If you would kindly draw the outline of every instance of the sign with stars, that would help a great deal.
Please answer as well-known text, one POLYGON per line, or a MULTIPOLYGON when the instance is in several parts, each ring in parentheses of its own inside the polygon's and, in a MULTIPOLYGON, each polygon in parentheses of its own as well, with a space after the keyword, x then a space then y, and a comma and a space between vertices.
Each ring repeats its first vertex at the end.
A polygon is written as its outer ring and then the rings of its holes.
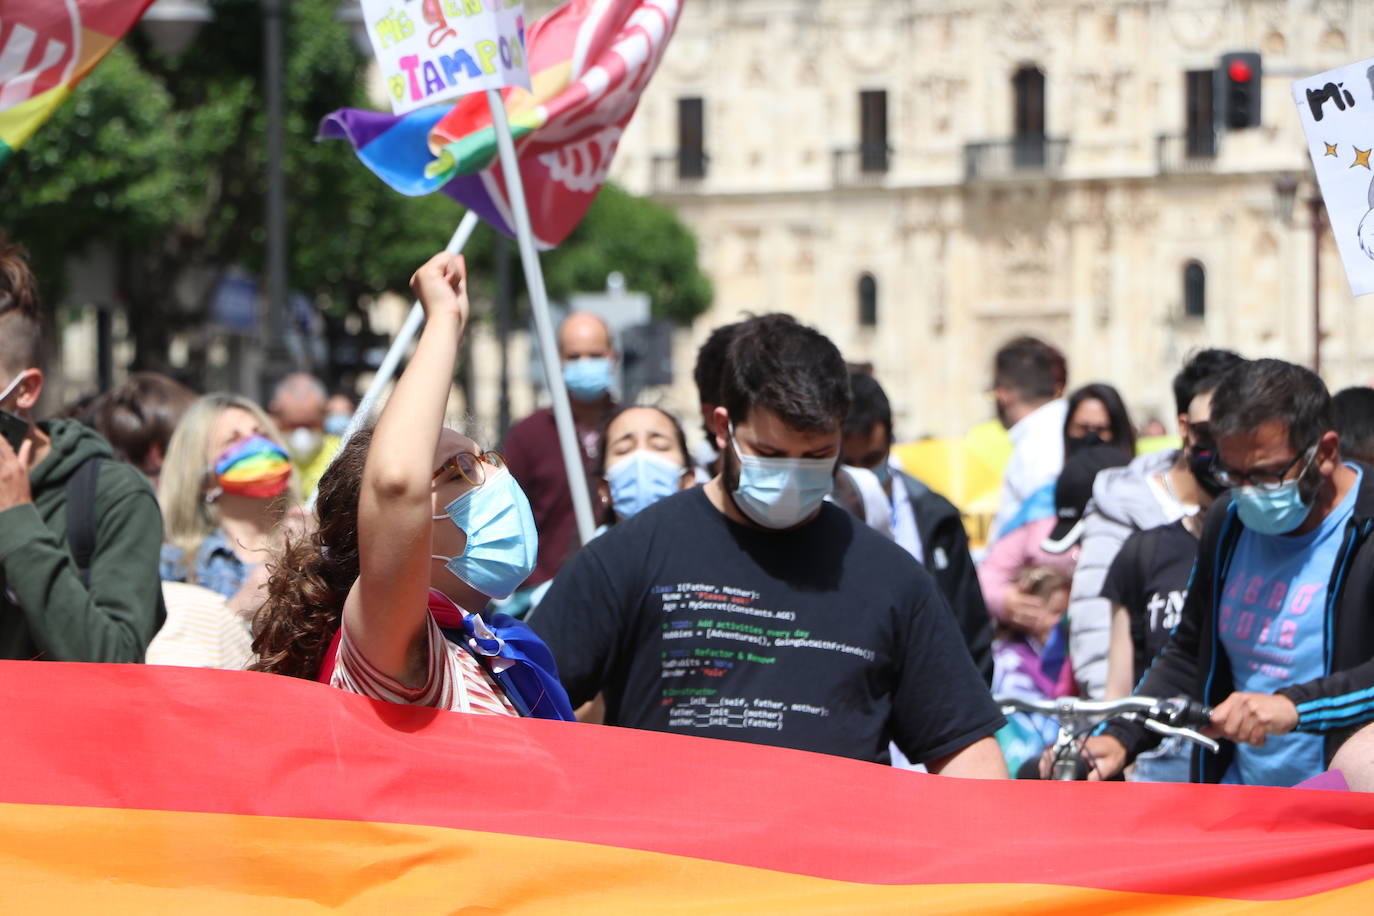
POLYGON ((1374 150, 1374 58, 1293 82, 1292 89, 1332 231, 1353 292, 1356 296, 1374 292, 1374 170, 1370 155, 1374 150))

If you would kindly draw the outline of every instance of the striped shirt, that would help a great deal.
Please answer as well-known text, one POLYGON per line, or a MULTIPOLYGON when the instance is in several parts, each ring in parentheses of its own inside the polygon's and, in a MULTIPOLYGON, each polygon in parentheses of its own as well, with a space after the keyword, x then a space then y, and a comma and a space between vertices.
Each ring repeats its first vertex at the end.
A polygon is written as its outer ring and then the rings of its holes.
POLYGON ((243 670, 254 660, 249 622, 228 609, 225 597, 207 588, 187 583, 164 581, 162 587, 167 616, 164 624, 147 649, 145 659, 148 664, 215 668, 243 670))
POLYGON ((349 639, 346 626, 341 628, 335 667, 330 679, 331 686, 382 701, 472 713, 515 716, 519 714, 486 669, 468 652, 445 637, 432 615, 426 615, 428 652, 426 683, 416 688, 408 687, 373 666, 349 639))

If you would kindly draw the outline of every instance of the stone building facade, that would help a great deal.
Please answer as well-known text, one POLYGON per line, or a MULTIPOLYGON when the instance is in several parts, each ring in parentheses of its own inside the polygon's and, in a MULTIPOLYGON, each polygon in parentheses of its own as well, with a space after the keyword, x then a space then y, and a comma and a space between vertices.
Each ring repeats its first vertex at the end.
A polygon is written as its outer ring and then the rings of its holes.
MULTIPOLYGON (((688 0, 676 35, 623 140, 611 177, 674 207, 699 236, 702 264, 715 283, 716 301, 678 348, 678 381, 667 400, 687 417, 692 415, 691 358, 712 327, 751 312, 785 310, 828 333, 851 361, 871 363, 893 399, 900 437, 956 435, 989 416, 990 360, 998 344, 1021 332, 1043 335, 1069 355, 1071 386, 1105 379, 1121 388, 1139 423, 1157 415, 1173 425, 1168 380, 1190 349, 1210 344, 1312 364, 1314 235, 1307 202, 1314 192, 1290 82, 1374 53, 1374 3, 1330 0, 688 0), (1263 56, 1261 124, 1245 130, 1222 130, 1209 88, 1220 54, 1254 50, 1263 56), (1279 187, 1296 179, 1296 205, 1286 217, 1279 187)), ((1374 378, 1374 342, 1359 333, 1374 304, 1352 298, 1333 245, 1326 237, 1319 246, 1323 374, 1333 388, 1374 378)))

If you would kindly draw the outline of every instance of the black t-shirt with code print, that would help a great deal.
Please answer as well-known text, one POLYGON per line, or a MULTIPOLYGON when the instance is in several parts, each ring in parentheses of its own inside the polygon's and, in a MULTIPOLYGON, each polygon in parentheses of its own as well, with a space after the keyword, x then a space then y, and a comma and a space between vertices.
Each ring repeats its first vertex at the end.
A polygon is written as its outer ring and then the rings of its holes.
POLYGON ((969 656, 953 616, 928 573, 903 550, 828 502, 808 524, 783 532, 759 530, 729 521, 698 488, 674 495, 621 522, 583 548, 560 573, 528 622, 552 649, 574 707, 604 691, 608 724, 787 747, 887 763, 890 739, 913 761, 936 760, 994 732, 1004 721, 969 656))

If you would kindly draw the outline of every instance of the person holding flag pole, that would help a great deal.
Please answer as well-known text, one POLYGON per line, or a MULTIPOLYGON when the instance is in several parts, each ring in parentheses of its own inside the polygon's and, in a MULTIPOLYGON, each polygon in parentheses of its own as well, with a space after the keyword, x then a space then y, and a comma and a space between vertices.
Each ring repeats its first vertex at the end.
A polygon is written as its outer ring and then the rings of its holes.
MULTIPOLYGON (((664 50, 680 15, 681 0, 570 0, 525 30, 522 4, 508 4, 499 11, 447 18, 438 6, 425 6, 424 28, 407 30, 391 5, 364 0, 365 20, 397 116, 345 109, 328 116, 321 124, 321 137, 349 139, 363 162, 396 190, 413 196, 441 190, 470 208, 447 250, 460 251, 479 216, 518 242, 580 539, 589 540, 595 526, 563 376, 536 247, 553 247, 570 233, 600 189, 620 136, 664 50), (540 209, 533 214, 527 205, 526 183, 533 185, 540 209), (449 110, 432 103, 459 95, 465 96, 449 110), (483 88, 485 100, 471 90, 483 88)), ((423 318, 414 308, 350 425, 350 435, 367 417, 423 318)))

